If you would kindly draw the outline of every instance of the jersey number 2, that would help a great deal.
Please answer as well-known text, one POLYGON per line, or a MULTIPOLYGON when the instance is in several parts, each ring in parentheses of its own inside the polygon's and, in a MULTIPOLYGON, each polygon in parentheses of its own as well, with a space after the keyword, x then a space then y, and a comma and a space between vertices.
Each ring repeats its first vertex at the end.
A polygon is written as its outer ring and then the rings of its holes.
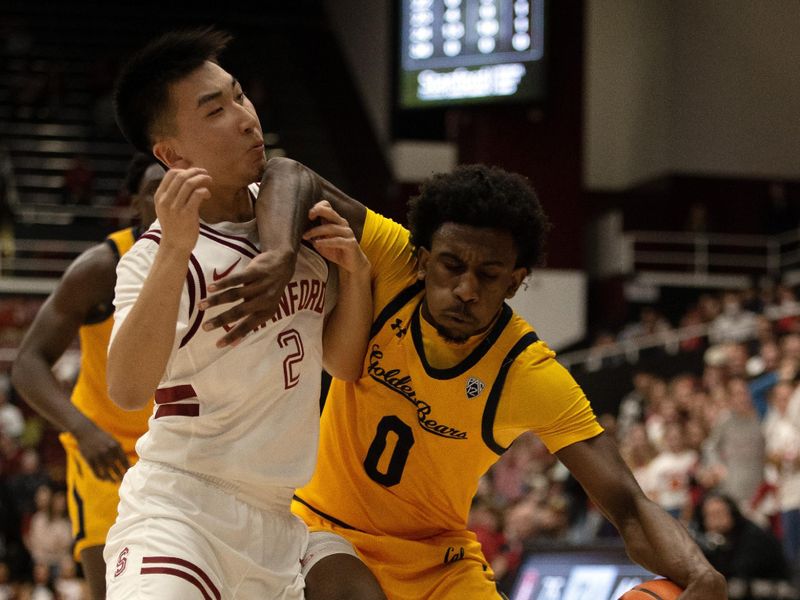
POLYGON ((293 366, 302 361, 304 357, 304 350, 301 336, 295 329, 289 329, 280 333, 276 339, 280 348, 284 348, 290 345, 295 349, 283 360, 283 372, 285 389, 289 389, 297 385, 301 376, 294 372, 293 366))
POLYGON ((410 450, 414 443, 414 436, 411 428, 396 416, 392 415, 383 417, 377 426, 377 430, 363 463, 365 470, 369 477, 376 482, 387 487, 393 486, 400 482, 410 450), (386 449, 388 437, 390 432, 396 436, 396 442, 384 472, 379 469, 379 462, 386 449))

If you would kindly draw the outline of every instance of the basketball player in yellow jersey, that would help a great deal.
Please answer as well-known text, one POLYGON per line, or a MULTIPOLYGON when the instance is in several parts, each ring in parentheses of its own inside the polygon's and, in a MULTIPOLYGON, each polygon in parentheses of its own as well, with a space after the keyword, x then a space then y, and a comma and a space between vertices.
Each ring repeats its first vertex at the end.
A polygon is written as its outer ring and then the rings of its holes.
POLYGON ((30 405, 62 431, 60 438, 66 451, 69 512, 75 539, 74 555, 81 562, 93 600, 105 599, 105 568, 102 553, 107 532, 116 519, 119 484, 126 469, 136 461, 134 443, 147 429, 147 421, 152 411, 152 404, 140 411, 128 412, 119 409, 107 396, 106 357, 113 320, 113 301, 117 261, 133 244, 138 234, 155 219, 152 197, 165 172, 151 156, 137 155, 129 166, 125 184, 139 215, 140 226, 111 233, 104 242, 86 250, 70 266, 35 318, 22 343, 12 371, 12 383, 30 405), (70 399, 52 374, 52 366, 76 337, 80 336, 81 356, 80 373, 70 399))
MULTIPOLYGON (((327 199, 348 221, 372 265, 374 324, 361 378, 353 384, 334 380, 323 411, 318 465, 311 483, 297 491, 294 509, 313 529, 332 530, 348 539, 375 575, 389 600, 451 600, 500 598, 494 579, 474 534, 466 529, 469 507, 481 476, 522 432, 533 431, 577 478, 594 502, 620 531, 630 557, 652 571, 664 575, 686 588, 681 600, 721 600, 726 597, 725 580, 710 566, 683 527, 644 495, 610 439, 603 433, 581 389, 528 324, 505 305, 540 259, 548 223, 534 192, 525 179, 501 170, 475 165, 432 177, 410 204, 409 231, 371 211, 323 181, 327 199)), ((248 298, 247 313, 260 319, 270 306, 258 306, 251 293, 259 287, 257 272, 217 282, 225 291, 210 303, 248 298)), ((228 311, 233 320, 243 317, 242 302, 228 311)), ((224 313, 211 321, 215 327, 230 319, 224 313)))

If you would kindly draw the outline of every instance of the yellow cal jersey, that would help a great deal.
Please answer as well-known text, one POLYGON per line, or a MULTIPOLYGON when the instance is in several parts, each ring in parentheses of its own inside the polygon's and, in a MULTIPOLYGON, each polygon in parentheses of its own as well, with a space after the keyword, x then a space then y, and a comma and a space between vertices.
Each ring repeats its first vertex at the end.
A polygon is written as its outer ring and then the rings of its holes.
MULTIPOLYGON (((152 411, 152 400, 145 408, 135 411, 126 411, 116 406, 108 397, 106 378, 107 354, 113 323, 113 311, 109 313, 102 321, 84 324, 79 331, 81 358, 79 375, 72 393, 72 402, 84 415, 118 440, 127 455, 133 455, 136 440, 147 430, 147 423, 152 411)), ((133 227, 111 233, 106 240, 118 258, 130 249, 135 241, 135 235, 133 227)), ((61 436, 62 444, 77 449, 77 443, 71 434, 64 432, 61 436)))
POLYGON ((553 453, 569 444, 596 436, 602 431, 582 390, 526 322, 505 305, 491 330, 462 345, 447 344, 420 315, 423 285, 417 281, 417 266, 407 229, 368 210, 361 245, 372 263, 375 313, 369 346, 361 379, 353 384, 333 380, 323 413, 318 464, 311 482, 296 493, 295 510, 315 529, 323 522, 349 539, 376 574, 390 598, 448 596, 437 580, 428 587, 440 586, 438 593, 410 588, 403 595, 400 580, 420 582, 409 572, 395 571, 396 581, 383 577, 381 562, 393 558, 359 546, 365 535, 394 544, 401 540, 445 539, 444 545, 433 553, 442 565, 462 558, 474 539, 466 530, 469 508, 480 478, 520 434, 533 430, 553 453), (459 531, 461 547, 449 545, 448 535, 459 531))

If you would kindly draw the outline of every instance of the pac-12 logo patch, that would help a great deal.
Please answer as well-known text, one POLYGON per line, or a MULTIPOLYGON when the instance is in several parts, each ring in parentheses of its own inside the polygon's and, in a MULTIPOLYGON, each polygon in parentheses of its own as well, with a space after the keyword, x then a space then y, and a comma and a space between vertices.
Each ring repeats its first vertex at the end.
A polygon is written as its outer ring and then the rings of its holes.
POLYGON ((466 384, 466 395, 468 399, 474 398, 481 394, 486 385, 480 380, 474 377, 470 377, 466 384))
POLYGON ((129 548, 125 547, 119 554, 116 564, 114 576, 117 577, 121 575, 125 571, 127 564, 127 556, 129 553, 129 548))

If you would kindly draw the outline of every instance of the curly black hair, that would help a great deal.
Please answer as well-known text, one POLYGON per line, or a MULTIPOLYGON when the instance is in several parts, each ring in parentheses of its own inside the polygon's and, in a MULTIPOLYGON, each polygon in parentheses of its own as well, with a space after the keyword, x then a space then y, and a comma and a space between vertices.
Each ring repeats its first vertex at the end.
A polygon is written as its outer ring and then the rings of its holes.
POLYGON ((494 167, 477 164, 456 167, 451 173, 436 174, 421 185, 419 195, 409 201, 408 221, 411 234, 411 243, 418 248, 430 249, 434 233, 446 222, 505 230, 512 234, 518 253, 516 267, 524 267, 528 270, 543 263, 545 239, 550 227, 550 223, 530 182, 523 176, 494 167))
POLYGON ((210 28, 192 30, 170 32, 151 42, 131 57, 121 70, 114 87, 113 97, 117 123, 126 139, 140 152, 150 153, 153 145, 153 136, 158 128, 165 129, 168 125, 165 121, 169 112, 169 86, 187 76, 208 61, 216 63, 219 55, 233 38, 228 33, 210 28))

